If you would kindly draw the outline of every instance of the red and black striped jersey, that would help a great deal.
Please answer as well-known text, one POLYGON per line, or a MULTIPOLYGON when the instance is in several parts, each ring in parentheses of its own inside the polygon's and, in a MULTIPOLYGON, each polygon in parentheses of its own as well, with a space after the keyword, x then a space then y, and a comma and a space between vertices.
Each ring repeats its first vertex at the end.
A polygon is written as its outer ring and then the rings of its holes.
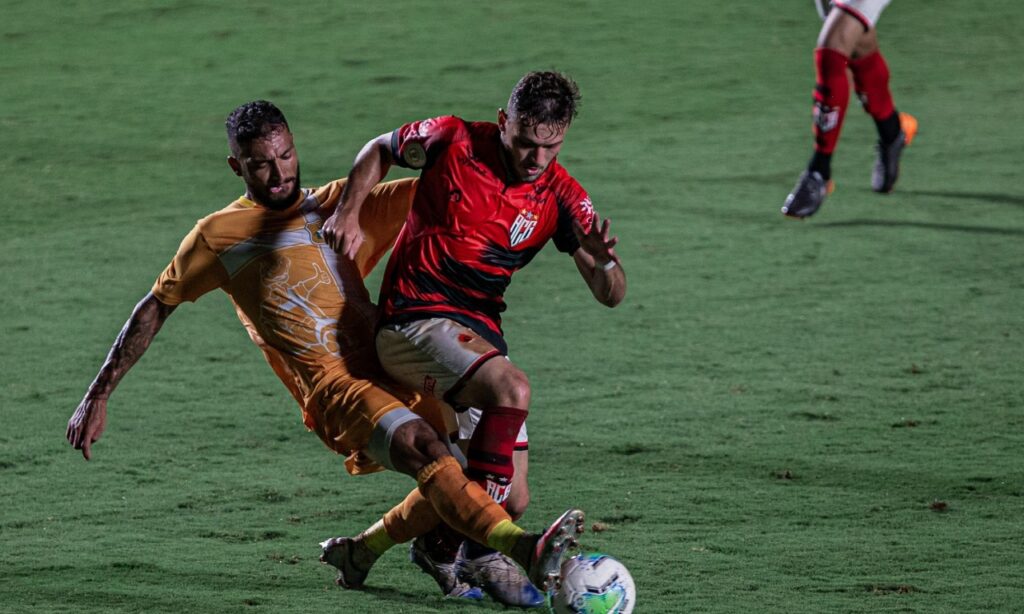
POLYGON ((517 182, 508 178, 498 126, 490 122, 468 122, 453 115, 408 123, 392 133, 392 156, 402 166, 424 169, 407 221, 388 262, 379 302, 383 312, 382 323, 400 323, 441 316, 466 324, 504 353, 508 351, 502 335, 500 314, 507 308, 503 296, 514 272, 526 265, 551 238, 560 251, 572 254, 580 247, 571 226, 574 219, 589 228, 595 211, 586 192, 556 160, 534 182, 517 182))

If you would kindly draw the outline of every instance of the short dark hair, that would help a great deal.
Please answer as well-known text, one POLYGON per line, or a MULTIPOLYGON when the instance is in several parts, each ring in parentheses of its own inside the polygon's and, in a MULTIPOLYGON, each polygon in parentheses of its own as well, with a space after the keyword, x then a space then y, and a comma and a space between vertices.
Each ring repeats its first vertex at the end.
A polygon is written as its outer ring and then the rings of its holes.
POLYGON ((576 115, 581 97, 576 82, 562 73, 550 71, 535 71, 527 74, 519 80, 513 89, 508 102, 508 115, 528 126, 545 123, 564 127, 569 125, 576 115))
POLYGON ((228 117, 225 123, 229 145, 234 152, 240 146, 247 144, 253 140, 266 136, 282 126, 288 130, 288 124, 282 112, 273 103, 263 100, 256 100, 244 104, 236 108, 228 117))

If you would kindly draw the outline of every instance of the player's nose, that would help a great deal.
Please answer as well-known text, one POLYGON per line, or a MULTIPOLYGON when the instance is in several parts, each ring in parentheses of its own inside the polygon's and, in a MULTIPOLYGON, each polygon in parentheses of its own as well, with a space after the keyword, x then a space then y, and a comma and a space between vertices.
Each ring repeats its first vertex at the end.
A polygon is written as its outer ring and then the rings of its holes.
POLYGON ((270 165, 270 173, 272 179, 279 179, 283 177, 283 170, 281 162, 277 160, 273 160, 270 165))

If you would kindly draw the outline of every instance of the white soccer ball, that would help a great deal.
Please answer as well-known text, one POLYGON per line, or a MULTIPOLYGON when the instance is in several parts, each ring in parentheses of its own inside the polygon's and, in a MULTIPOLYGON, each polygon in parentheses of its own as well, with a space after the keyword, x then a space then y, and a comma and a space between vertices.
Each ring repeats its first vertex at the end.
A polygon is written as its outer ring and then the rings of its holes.
POLYGON ((553 611, 559 614, 629 614, 633 611, 636 601, 636 589, 633 579, 624 565, 613 557, 599 553, 581 553, 564 561, 561 568, 561 584, 552 597, 551 604, 553 611))

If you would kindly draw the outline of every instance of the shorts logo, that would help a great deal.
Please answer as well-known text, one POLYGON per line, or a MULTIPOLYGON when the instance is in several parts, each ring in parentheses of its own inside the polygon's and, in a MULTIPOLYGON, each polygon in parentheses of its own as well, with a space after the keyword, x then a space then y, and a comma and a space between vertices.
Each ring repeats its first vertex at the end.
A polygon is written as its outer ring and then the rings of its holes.
POLYGON ((526 240, 531 236, 538 223, 538 216, 534 213, 523 208, 510 228, 510 245, 514 247, 526 240))
POLYGON ((820 102, 816 102, 813 111, 813 116, 814 124, 823 132, 829 132, 837 127, 839 120, 839 108, 829 107, 820 102))
POLYGON ((436 379, 428 375, 424 377, 423 386, 423 391, 429 394, 433 394, 437 383, 436 379))

